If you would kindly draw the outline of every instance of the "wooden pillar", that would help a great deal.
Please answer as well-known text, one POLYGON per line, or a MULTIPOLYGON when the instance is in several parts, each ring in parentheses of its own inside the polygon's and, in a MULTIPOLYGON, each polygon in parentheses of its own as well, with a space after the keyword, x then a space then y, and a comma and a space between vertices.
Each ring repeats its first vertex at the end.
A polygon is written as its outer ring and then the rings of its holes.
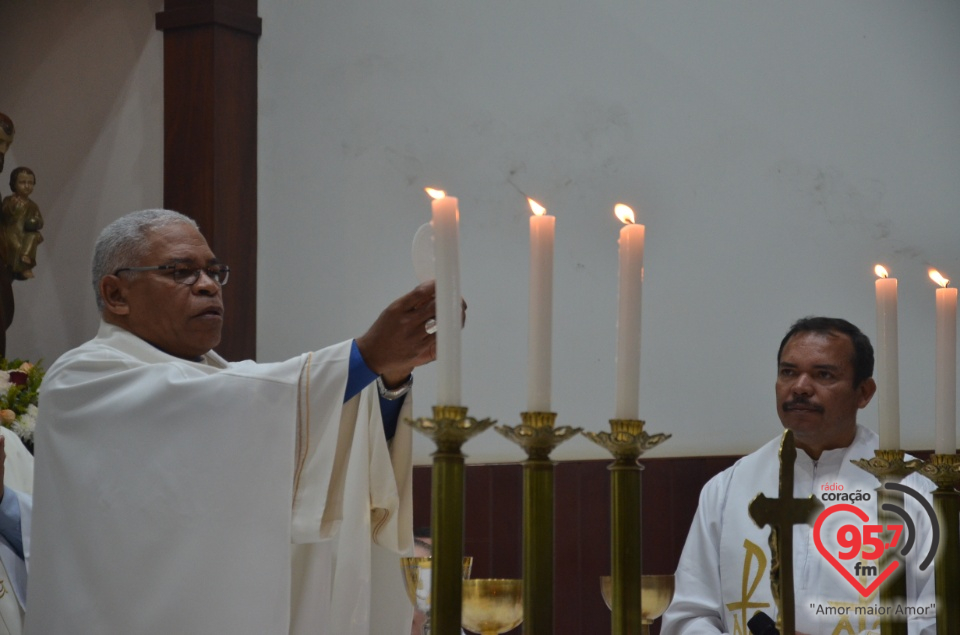
POLYGON ((163 11, 156 15, 156 27, 164 33, 164 206, 195 218, 216 256, 231 267, 230 283, 224 290, 226 317, 219 353, 230 361, 256 357, 257 193, 257 47, 262 24, 257 14, 257 0, 167 0, 163 11))

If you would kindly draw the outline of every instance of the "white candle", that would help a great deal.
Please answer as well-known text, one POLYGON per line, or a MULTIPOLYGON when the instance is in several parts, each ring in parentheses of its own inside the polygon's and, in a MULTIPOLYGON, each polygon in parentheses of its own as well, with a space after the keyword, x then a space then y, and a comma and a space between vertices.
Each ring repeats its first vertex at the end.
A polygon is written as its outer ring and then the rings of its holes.
POLYGON ((900 450, 900 421, 898 359, 898 332, 897 279, 888 277, 887 270, 878 264, 874 270, 880 278, 876 282, 877 329, 876 355, 878 382, 879 448, 883 450, 900 450))
POLYGON ((555 227, 555 217, 545 214, 546 210, 532 199, 527 199, 534 215, 530 217, 530 266, 528 332, 528 388, 527 411, 532 412, 551 412, 551 393, 553 262, 555 227))
POLYGON ((447 196, 441 191, 427 189, 428 193, 435 198, 432 202, 432 221, 434 236, 434 257, 436 281, 437 363, 437 405, 459 406, 461 397, 461 376, 460 335, 462 323, 459 259, 459 221, 458 198, 447 196))
POLYGON ((934 270, 930 270, 930 277, 942 286, 936 290, 936 385, 935 400, 936 434, 935 453, 940 454, 955 454, 957 450, 956 433, 956 363, 957 303, 958 295, 957 288, 947 288, 948 281, 934 270))
POLYGON ((645 229, 643 225, 635 224, 634 211, 625 205, 619 204, 615 208, 615 213, 625 224, 619 235, 619 301, 617 330, 616 371, 617 375, 615 419, 639 419, 638 397, 640 366, 642 290, 645 229))

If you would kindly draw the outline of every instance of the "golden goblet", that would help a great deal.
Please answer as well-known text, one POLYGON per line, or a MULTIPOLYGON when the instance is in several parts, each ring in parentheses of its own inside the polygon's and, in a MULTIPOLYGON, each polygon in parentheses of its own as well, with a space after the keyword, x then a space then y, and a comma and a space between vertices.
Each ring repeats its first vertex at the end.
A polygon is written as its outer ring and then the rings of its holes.
MULTIPOLYGON (((674 590, 674 575, 643 575, 641 579, 641 622, 644 635, 648 634, 650 625, 665 612, 673 598, 674 590)), ((607 607, 611 609, 612 580, 610 576, 601 576, 601 592, 607 607)))
POLYGON ((516 579, 472 579, 463 581, 462 604, 462 626, 469 631, 483 635, 495 635, 506 632, 516 627, 523 621, 522 580, 516 579))
MULTIPOLYGON (((428 615, 427 620, 424 626, 424 633, 428 632, 430 606, 431 602, 431 582, 432 560, 430 556, 425 557, 401 557, 401 566, 404 577, 405 585, 408 596, 415 609, 428 615)), ((469 578, 472 569, 473 557, 463 557, 463 579, 469 578)))

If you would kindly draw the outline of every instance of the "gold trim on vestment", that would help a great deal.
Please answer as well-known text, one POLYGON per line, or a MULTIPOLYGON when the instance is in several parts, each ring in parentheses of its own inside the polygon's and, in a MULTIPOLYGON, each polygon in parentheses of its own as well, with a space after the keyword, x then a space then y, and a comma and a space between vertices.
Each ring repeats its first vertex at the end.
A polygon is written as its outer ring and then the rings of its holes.
POLYGON ((298 381, 297 424, 297 451, 295 471, 293 496, 295 501, 299 488, 299 483, 309 450, 310 394, 310 376, 313 352, 307 354, 307 359, 298 381), (306 413, 305 418, 302 413, 302 401, 306 403, 305 407, 306 413), (306 377, 306 386, 304 387, 304 377, 306 377))

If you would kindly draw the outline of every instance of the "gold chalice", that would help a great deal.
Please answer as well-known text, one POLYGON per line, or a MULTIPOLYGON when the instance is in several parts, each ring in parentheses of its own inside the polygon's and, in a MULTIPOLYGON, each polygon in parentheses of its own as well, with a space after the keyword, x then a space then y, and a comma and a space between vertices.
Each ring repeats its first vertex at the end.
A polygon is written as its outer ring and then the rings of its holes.
POLYGON ((495 635, 509 631, 517 626, 523 621, 522 580, 516 579, 472 579, 463 581, 461 625, 469 631, 483 635, 495 635))
MULTIPOLYGON (((674 590, 674 575, 643 575, 641 579, 641 617, 642 631, 644 635, 648 635, 650 625, 665 612, 673 598, 674 590)), ((612 580, 610 576, 601 576, 601 592, 607 607, 611 609, 612 580)))
MULTIPOLYGON (((431 582, 432 560, 430 556, 425 557, 401 557, 401 565, 408 597, 416 610, 428 615, 427 620, 424 626, 424 633, 428 633, 431 598, 431 582)), ((463 557, 463 579, 469 578, 472 568, 473 557, 463 557)))

